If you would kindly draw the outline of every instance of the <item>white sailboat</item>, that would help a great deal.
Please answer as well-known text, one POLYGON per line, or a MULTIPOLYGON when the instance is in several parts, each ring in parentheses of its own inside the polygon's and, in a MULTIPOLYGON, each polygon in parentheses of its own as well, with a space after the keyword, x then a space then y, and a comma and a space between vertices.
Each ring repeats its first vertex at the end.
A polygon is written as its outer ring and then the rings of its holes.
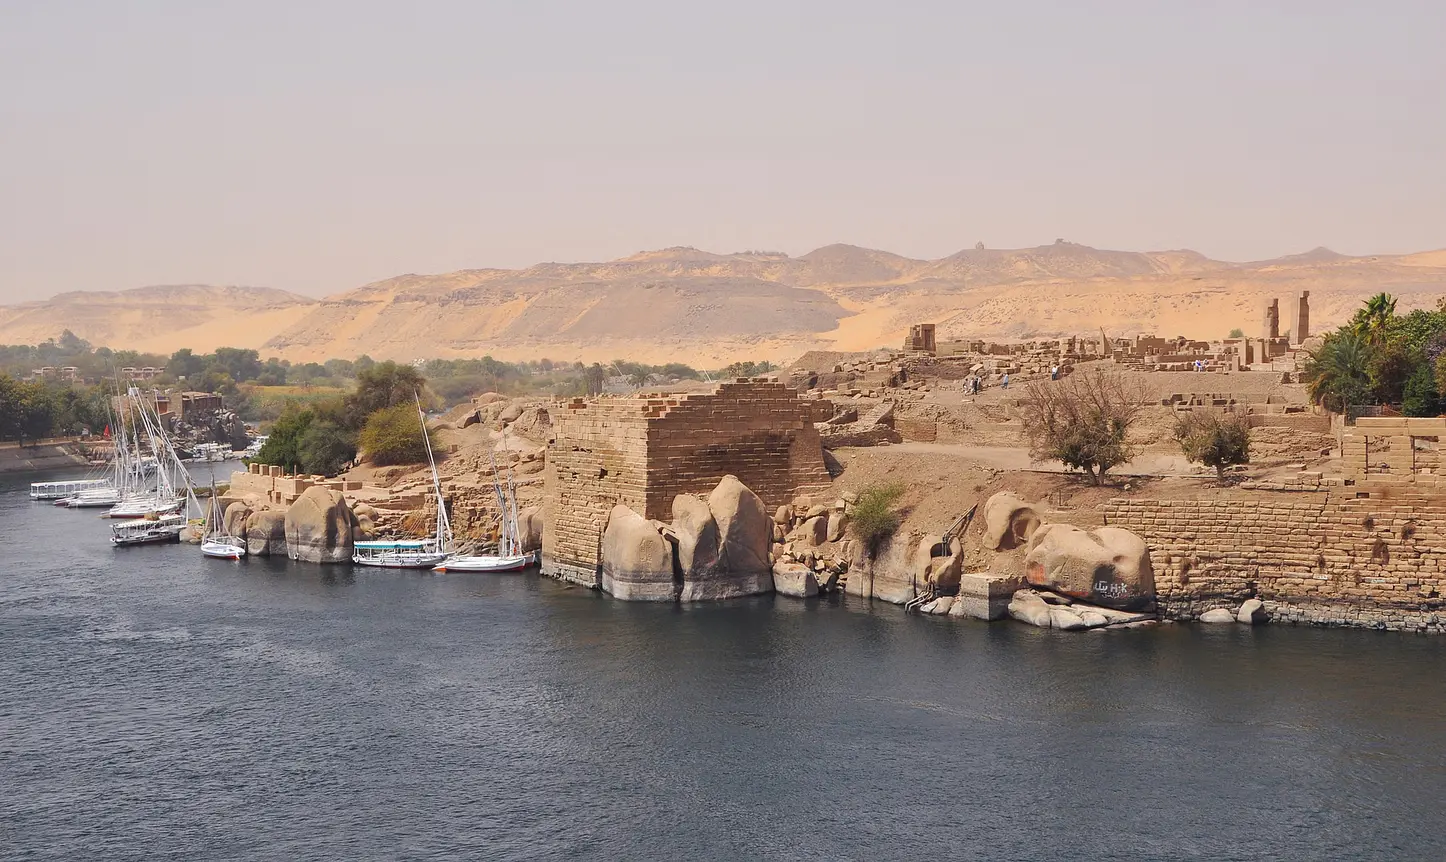
POLYGON ((488 453, 492 460, 494 487, 500 515, 499 541, 496 554, 466 555, 454 555, 433 568, 436 572, 466 572, 499 573, 520 571, 534 564, 536 559, 532 552, 522 552, 519 526, 515 484, 509 466, 507 480, 507 488, 504 492, 498 472, 494 453, 488 453))
POLYGON ((437 510, 437 524, 435 536, 427 539, 360 541, 354 543, 353 564, 373 567, 409 569, 433 568, 450 557, 453 538, 434 458, 426 428, 425 415, 422 411, 418 394, 414 392, 432 479, 437 510))
POLYGON ((136 388, 132 387, 128 390, 127 403, 137 417, 135 460, 138 467, 129 480, 129 492, 123 488, 121 498, 105 515, 110 518, 142 518, 152 514, 161 515, 178 513, 186 503, 186 497, 178 490, 177 485, 183 483, 189 488, 189 476, 160 424, 159 416, 153 416, 136 388), (144 462, 140 455, 139 441, 143 432, 156 460, 155 483, 153 489, 138 466, 144 462))
POLYGON ((234 560, 240 560, 247 555, 246 544, 244 540, 225 533, 216 487, 213 478, 206 520, 206 531, 202 540, 201 550, 203 555, 210 558, 234 560))

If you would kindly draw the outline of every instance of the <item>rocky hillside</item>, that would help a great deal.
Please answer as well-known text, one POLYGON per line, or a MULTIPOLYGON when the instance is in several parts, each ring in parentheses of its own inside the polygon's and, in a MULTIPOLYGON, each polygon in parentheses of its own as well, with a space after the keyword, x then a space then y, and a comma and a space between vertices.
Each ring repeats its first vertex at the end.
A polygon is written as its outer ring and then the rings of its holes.
POLYGON ((1105 330, 1114 336, 1144 332, 1218 339, 1237 327, 1254 334, 1266 299, 1281 298, 1283 326, 1288 326, 1290 299, 1301 290, 1311 290, 1315 330, 1344 321, 1367 295, 1383 290, 1398 294, 1402 310, 1433 305, 1446 291, 1446 250, 1394 256, 1349 257, 1323 249, 1249 264, 1215 261, 1189 250, 1143 253, 1101 250, 1061 241, 1025 250, 968 249, 938 260, 919 260, 848 245, 827 246, 799 257, 773 252, 715 253, 676 247, 601 263, 546 263, 520 270, 480 269, 437 275, 402 275, 319 300, 264 289, 187 286, 62 295, 48 301, 0 309, 0 343, 36 342, 68 328, 94 343, 166 351, 183 345, 206 350, 222 344, 259 347, 266 353, 303 361, 359 355, 403 359, 491 354, 500 358, 613 359, 717 365, 738 359, 788 359, 810 349, 855 350, 898 344, 911 322, 938 322, 941 337, 1042 337, 1105 330))

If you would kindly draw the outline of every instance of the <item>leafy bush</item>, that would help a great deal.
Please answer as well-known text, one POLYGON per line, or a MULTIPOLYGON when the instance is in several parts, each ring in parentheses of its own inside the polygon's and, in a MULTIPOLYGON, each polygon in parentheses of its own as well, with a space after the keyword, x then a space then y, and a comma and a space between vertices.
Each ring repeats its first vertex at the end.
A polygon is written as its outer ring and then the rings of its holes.
POLYGON ((1199 463, 1215 469, 1222 478, 1226 466, 1249 463, 1249 424, 1245 418, 1234 414, 1220 415, 1190 413, 1180 417, 1175 426, 1174 435, 1187 459, 1193 463, 1199 463))
POLYGON ((853 507, 849 522, 849 530, 863 545, 870 557, 875 556, 885 541, 895 533, 901 522, 901 515, 896 509, 896 505, 906 489, 900 482, 869 486, 861 491, 853 507))
POLYGON ((380 466, 423 463, 427 458, 426 443, 423 436, 422 424, 416 406, 411 403, 404 403, 374 411, 368 416, 360 434, 359 443, 366 456, 374 464, 380 466))
POLYGON ((1440 399, 1433 367, 1428 363, 1423 363, 1415 369, 1404 385, 1402 403, 1402 413, 1409 417, 1434 417, 1440 415, 1440 399))
POLYGON ((336 423, 327 419, 317 418, 307 428, 298 442, 297 450, 303 469, 309 473, 330 476, 340 473, 355 456, 356 452, 353 435, 336 423))

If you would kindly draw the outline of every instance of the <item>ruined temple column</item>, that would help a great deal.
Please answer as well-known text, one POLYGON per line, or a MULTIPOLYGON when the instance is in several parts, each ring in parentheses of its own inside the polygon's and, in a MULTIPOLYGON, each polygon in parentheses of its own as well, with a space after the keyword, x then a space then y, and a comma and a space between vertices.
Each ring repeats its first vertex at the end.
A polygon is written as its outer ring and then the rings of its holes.
POLYGON ((1296 320, 1293 332, 1293 343, 1298 344, 1303 343, 1305 339, 1309 337, 1309 291, 1302 291, 1297 301, 1297 309, 1296 320))
POLYGON ((1279 334, 1279 299, 1272 299, 1265 305, 1262 327, 1262 339, 1268 340, 1277 338, 1279 334))

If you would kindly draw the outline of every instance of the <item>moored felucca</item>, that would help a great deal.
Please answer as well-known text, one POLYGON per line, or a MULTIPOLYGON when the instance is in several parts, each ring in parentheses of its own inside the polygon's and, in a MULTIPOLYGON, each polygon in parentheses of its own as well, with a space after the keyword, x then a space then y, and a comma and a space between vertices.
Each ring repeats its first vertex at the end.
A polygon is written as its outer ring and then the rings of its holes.
POLYGON ((354 542, 352 561, 358 565, 386 568, 431 569, 451 557, 453 538, 429 437, 427 433, 425 414, 422 410, 418 393, 413 391, 431 474, 437 511, 436 535, 427 539, 363 541, 354 542))

